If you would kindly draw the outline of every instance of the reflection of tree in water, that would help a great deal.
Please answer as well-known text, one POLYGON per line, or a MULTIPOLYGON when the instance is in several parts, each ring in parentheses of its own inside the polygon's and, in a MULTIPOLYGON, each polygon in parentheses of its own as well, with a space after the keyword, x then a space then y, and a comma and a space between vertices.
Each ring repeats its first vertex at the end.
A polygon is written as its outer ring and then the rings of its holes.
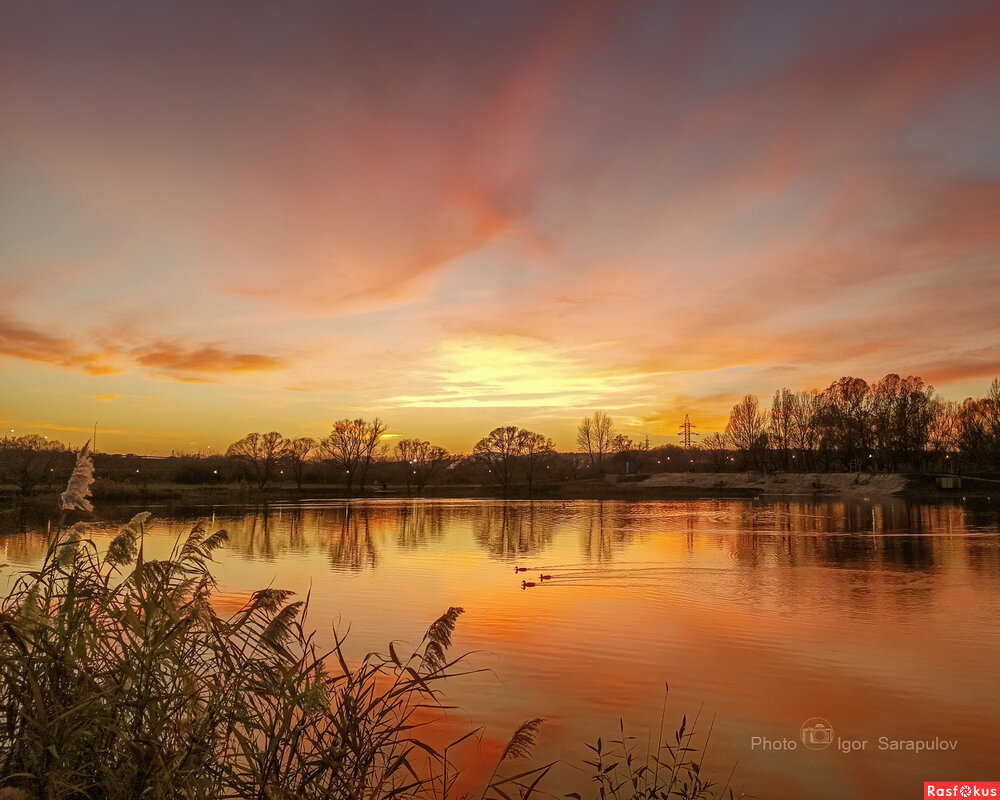
POLYGON ((253 560, 275 561, 290 552, 302 552, 310 549, 304 534, 307 526, 306 511, 301 508, 265 505, 238 519, 217 519, 212 529, 225 528, 229 537, 227 548, 253 560))
POLYGON ((602 563, 612 561, 616 550, 632 543, 635 537, 631 517, 639 515, 639 506, 617 502, 607 503, 599 501, 590 505, 581 534, 581 549, 584 560, 602 563))
POLYGON ((0 510, 0 535, 25 533, 29 531, 37 532, 46 530, 55 511, 54 506, 40 503, 23 503, 12 508, 0 510))
POLYGON ((339 511, 339 525, 335 524, 329 525, 328 557, 332 568, 336 570, 348 569, 355 571, 367 568, 374 569, 377 564, 378 557, 373 534, 373 527, 369 509, 362 507, 356 509, 349 507, 339 511))
POLYGON ((967 562, 970 568, 981 576, 988 576, 994 578, 1000 577, 1000 539, 995 536, 986 536, 970 540, 967 549, 967 562))
POLYGON ((551 543, 553 536, 553 519, 547 514, 540 513, 535 503, 504 503, 484 506, 481 513, 475 520, 475 540, 493 556, 504 558, 536 554, 551 543))
POLYGON ((1000 577, 1000 548, 993 537, 966 537, 970 531, 962 508, 944 505, 912 505, 899 498, 877 503, 853 504, 837 501, 814 503, 771 503, 740 515, 733 524, 736 534, 721 539, 732 561, 749 568, 743 577, 758 593, 768 571, 781 579, 767 585, 770 595, 794 608, 798 591, 792 570, 767 570, 768 566, 828 568, 829 595, 831 602, 868 611, 880 598, 888 602, 887 611, 908 615, 934 605, 940 586, 935 577, 943 571, 962 570, 966 565, 995 579, 1000 577))
POLYGON ((430 542, 441 539, 444 534, 444 511, 441 506, 418 503, 412 503, 398 507, 396 517, 397 534, 396 538, 398 546, 405 549, 416 548, 424 546, 430 542))
MULTIPOLYGON (((0 540, 0 564, 23 565, 34 565, 40 563, 48 549, 49 537, 43 533, 17 533, 3 536, 0 540)), ((17 571, 15 567, 9 566, 3 572, 17 571)))
MULTIPOLYGON (((374 532, 378 527, 378 520, 373 524, 368 509, 351 507, 319 508, 265 505, 240 518, 217 520, 213 528, 225 528, 229 536, 228 549, 252 560, 275 561, 291 553, 300 554, 319 550, 326 552, 334 568, 360 569, 374 566, 377 559, 374 532)), ((381 529, 388 528, 383 519, 381 529)))

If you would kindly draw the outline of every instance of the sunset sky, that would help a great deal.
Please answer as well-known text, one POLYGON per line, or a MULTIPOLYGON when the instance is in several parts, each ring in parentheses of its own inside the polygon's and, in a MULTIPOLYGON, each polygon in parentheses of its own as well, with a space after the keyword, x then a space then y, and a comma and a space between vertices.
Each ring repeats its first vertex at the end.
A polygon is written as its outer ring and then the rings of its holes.
POLYGON ((322 437, 336 418, 379 415, 396 435, 419 436, 460 452, 497 424, 519 424, 548 434, 565 450, 581 417, 602 408, 633 436, 671 443, 686 411, 706 431, 717 429, 739 394, 823 387, 841 375, 918 374, 951 399, 983 393, 1000 366, 1000 4, 993 2, 581 2, 275 3, 231 2, 89 3, 0 0, 0 427, 81 444, 98 421, 101 451, 217 451, 252 429, 322 437))

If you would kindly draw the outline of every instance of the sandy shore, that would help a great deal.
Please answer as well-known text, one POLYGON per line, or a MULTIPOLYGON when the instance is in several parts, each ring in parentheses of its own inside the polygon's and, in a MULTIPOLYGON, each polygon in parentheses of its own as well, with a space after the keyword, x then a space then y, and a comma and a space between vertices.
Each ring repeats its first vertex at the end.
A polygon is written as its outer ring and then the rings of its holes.
POLYGON ((637 488, 664 488, 668 487, 704 489, 707 493, 713 489, 752 489, 764 494, 843 494, 867 496, 885 496, 902 492, 906 485, 905 477, 897 474, 841 473, 741 473, 662 473, 633 484, 637 488))

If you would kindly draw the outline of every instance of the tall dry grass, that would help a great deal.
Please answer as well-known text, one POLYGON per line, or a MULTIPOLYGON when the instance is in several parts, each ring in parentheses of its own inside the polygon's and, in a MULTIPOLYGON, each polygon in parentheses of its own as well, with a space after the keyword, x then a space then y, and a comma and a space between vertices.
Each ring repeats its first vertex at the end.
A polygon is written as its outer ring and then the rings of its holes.
POLYGON ((215 585, 208 567, 212 553, 226 541, 225 532, 208 533, 199 525, 163 560, 145 560, 142 541, 149 514, 140 514, 124 527, 101 555, 82 524, 54 538, 39 569, 21 574, 0 607, 0 775, 5 786, 15 786, 41 798, 329 798, 383 798, 445 796, 456 771, 445 754, 421 739, 417 711, 439 704, 438 684, 466 670, 447 654, 460 609, 454 607, 432 624, 416 650, 403 659, 391 645, 388 657, 370 653, 359 665, 348 664, 340 637, 331 652, 321 652, 307 623, 307 602, 292 602, 291 593, 272 589, 256 592, 244 607, 228 618, 219 617, 209 602, 215 585))

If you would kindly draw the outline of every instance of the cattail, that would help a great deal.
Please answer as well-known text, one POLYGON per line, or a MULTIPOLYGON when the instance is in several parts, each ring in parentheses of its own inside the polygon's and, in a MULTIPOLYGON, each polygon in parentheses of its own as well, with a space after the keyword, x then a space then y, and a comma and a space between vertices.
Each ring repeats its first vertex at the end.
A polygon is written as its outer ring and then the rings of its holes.
POLYGON ((88 442, 81 449, 77 456, 76 462, 68 483, 67 490, 60 495, 62 511, 75 510, 90 512, 94 509, 91 502, 87 499, 90 495, 90 488, 93 481, 93 465, 88 442))

